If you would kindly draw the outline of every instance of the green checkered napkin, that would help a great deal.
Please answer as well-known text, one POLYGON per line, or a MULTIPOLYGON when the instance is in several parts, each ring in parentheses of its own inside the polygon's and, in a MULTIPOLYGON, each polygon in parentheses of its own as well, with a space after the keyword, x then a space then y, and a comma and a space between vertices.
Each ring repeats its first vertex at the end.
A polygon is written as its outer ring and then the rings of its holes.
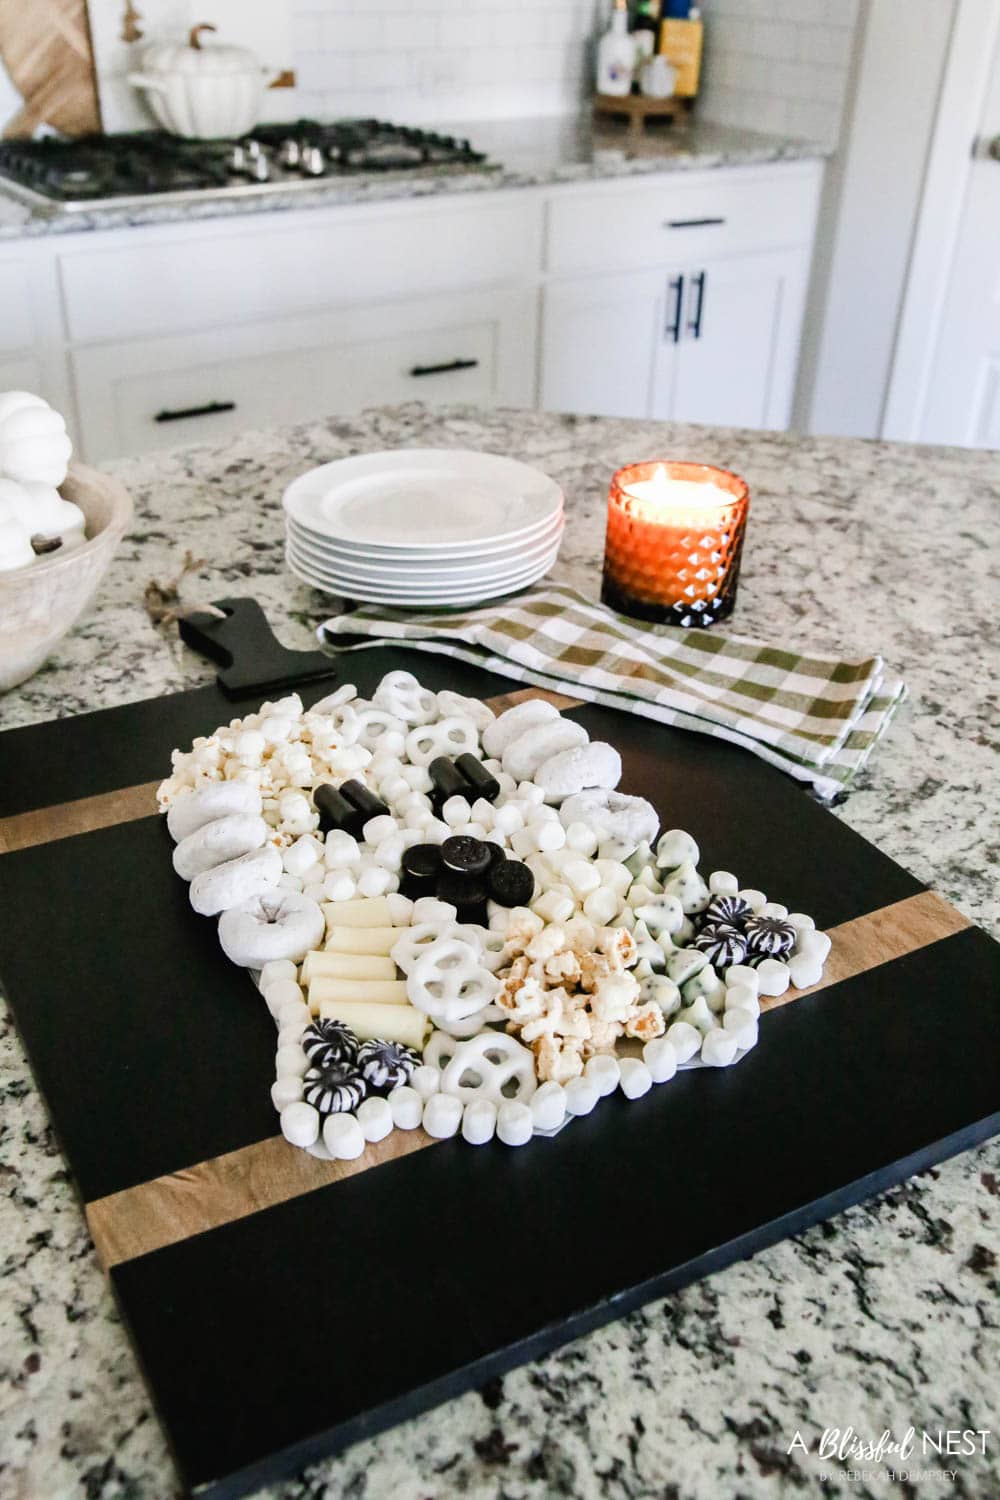
POLYGON ((815 795, 830 802, 843 794, 886 729, 906 690, 902 680, 888 673, 880 656, 849 660, 798 654, 748 637, 638 623, 584 599, 569 587, 552 584, 468 613, 419 613, 373 606, 331 619, 317 632, 323 643, 365 645, 371 640, 404 641, 420 649, 447 654, 535 685, 729 740, 812 785, 815 795))

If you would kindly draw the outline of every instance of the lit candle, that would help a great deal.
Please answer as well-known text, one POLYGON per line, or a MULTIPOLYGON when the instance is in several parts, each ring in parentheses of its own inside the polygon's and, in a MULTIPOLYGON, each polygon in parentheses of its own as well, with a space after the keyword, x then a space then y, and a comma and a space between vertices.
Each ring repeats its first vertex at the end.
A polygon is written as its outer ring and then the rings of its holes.
POLYGON ((609 500, 602 600, 614 609, 634 617, 685 626, 707 626, 728 616, 733 609, 749 499, 748 487, 737 475, 705 465, 665 461, 635 464, 619 470, 612 479, 609 500))

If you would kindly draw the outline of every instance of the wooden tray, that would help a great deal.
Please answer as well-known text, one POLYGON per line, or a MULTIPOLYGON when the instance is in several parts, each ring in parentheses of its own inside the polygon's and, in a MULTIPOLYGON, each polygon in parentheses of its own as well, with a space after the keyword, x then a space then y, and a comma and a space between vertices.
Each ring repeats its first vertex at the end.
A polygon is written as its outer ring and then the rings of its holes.
MULTIPOLYGON (((567 712, 623 751, 625 788, 652 798, 665 824, 692 829, 709 868, 724 867, 812 915, 835 939, 822 988, 765 1016, 759 1047, 734 1070, 688 1072, 634 1104, 614 1097, 555 1137, 519 1151, 396 1133, 354 1163, 319 1163, 281 1141, 270 1101, 274 1030, 247 977, 224 960, 212 924, 195 917, 171 868, 167 831, 148 809, 171 748, 233 716, 233 705, 216 687, 2 734, 0 739, 0 875, 2 980, 187 1489, 202 1494, 234 1496, 374 1433, 890 1186, 1000 1130, 1000 1060, 994 1038, 1000 947, 774 770, 731 746, 588 705, 567 712)), ((428 683, 489 697, 514 685, 443 658, 375 648, 348 657, 344 672, 368 692, 386 670, 406 665, 428 683)))

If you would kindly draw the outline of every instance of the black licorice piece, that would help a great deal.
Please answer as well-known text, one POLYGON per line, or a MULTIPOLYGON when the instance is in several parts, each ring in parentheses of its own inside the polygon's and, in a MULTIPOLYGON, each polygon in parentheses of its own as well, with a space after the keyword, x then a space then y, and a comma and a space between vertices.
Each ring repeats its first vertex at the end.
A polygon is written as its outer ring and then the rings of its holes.
POLYGON ((315 787, 313 794, 314 804, 320 815, 320 831, 326 832, 332 829, 343 830, 355 836, 360 832, 367 818, 355 807, 334 787, 327 782, 315 787))
POLYGON ((476 797, 481 797, 492 803, 500 794, 500 785, 497 779, 488 771, 477 757, 469 752, 465 752, 455 759, 455 766, 473 790, 476 797))
POLYGON ((508 907, 526 906, 533 897, 535 886, 534 875, 528 866, 517 860, 506 860, 503 862, 492 865, 489 872, 488 884, 490 897, 499 904, 508 907))
POLYGON ((456 763, 446 756, 439 756, 429 763, 428 769, 432 782, 431 798, 433 802, 439 804, 457 795, 469 798, 470 785, 456 767, 456 763))
POLYGON ((363 814, 363 823, 377 816, 391 815, 389 807, 364 784, 356 780, 347 780, 339 788, 341 794, 359 813, 363 814))
POLYGON ((486 842, 469 836, 454 835, 444 840, 440 848, 441 856, 445 870, 472 877, 484 875, 491 867, 492 857, 486 842))

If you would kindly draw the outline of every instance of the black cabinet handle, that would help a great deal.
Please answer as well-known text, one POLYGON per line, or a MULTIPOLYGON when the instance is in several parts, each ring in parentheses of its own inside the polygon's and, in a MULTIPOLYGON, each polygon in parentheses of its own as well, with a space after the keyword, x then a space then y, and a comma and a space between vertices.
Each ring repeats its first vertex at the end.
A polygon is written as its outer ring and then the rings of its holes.
POLYGON ((479 365, 480 361, 476 359, 459 359, 432 365, 418 365, 411 368, 409 374, 416 378, 475 368, 479 365))
POLYGON ((213 415, 236 410, 236 403, 232 401, 206 403, 202 405, 179 409, 163 409, 155 415, 153 420, 160 424, 202 416, 213 415))
POLYGON ((674 292, 674 298, 671 321, 666 324, 664 335, 675 343, 679 342, 681 331, 682 308, 684 279, 684 275, 679 275, 668 283, 668 290, 674 292))
POLYGON ((706 279, 706 272, 702 271, 692 278, 692 285, 696 290, 695 313, 688 323, 688 332, 696 339, 700 338, 706 279))
POLYGON ((701 227, 716 227, 724 225, 726 221, 724 217, 706 217, 702 218, 682 219, 664 221, 663 227, 674 229, 701 227))

